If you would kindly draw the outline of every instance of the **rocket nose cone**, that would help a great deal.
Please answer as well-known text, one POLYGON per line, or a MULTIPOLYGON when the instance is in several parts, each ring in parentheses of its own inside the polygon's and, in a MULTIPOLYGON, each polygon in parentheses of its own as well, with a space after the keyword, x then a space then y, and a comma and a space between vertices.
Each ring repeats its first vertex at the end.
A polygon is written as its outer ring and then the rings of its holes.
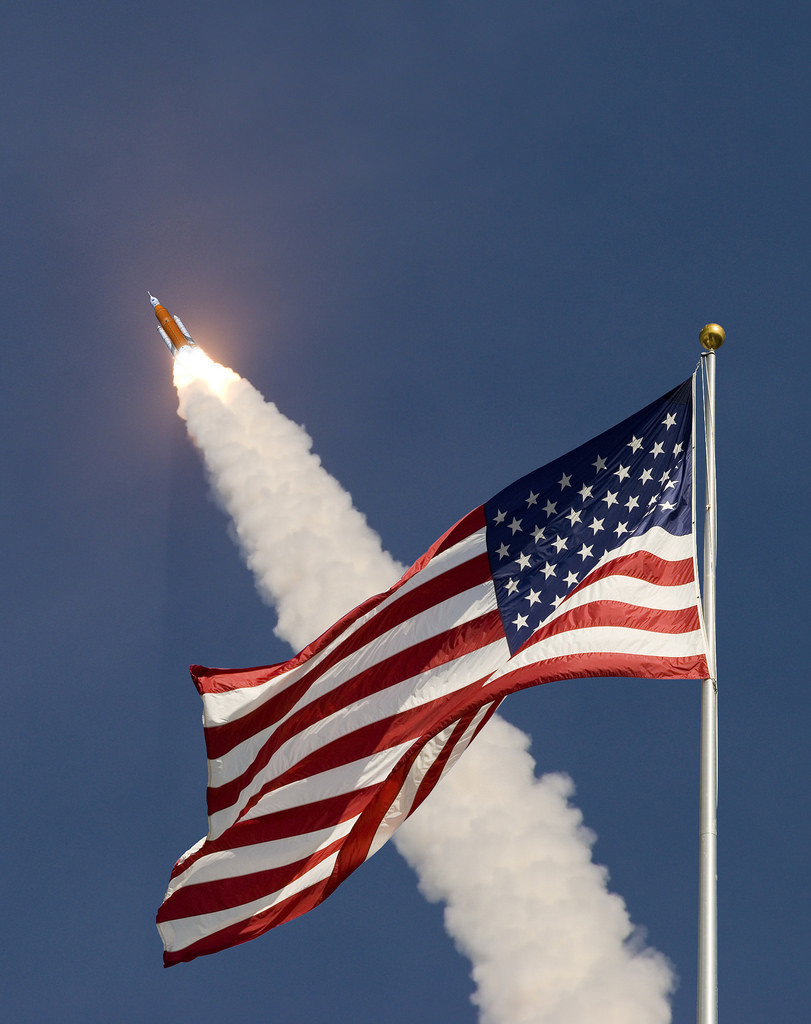
POLYGON ((155 307, 159 304, 159 300, 155 297, 148 291, 148 294, 152 305, 155 307))

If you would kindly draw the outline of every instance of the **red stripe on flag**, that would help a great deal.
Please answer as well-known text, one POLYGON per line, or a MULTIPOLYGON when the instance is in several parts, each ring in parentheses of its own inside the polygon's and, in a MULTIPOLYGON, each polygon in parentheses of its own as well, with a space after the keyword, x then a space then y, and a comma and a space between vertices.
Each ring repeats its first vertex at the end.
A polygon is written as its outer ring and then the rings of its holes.
POLYGON ((358 815, 379 787, 380 783, 322 799, 249 819, 241 819, 214 840, 206 839, 201 847, 176 863, 170 877, 174 878, 182 874, 197 861, 210 854, 257 844, 277 839, 284 839, 336 825, 358 815))
POLYGON ((169 967, 182 962, 188 962, 199 956, 216 952, 251 940, 278 924, 289 921, 309 911, 322 902, 329 893, 327 890, 329 879, 324 879, 269 908, 244 920, 214 932, 182 949, 175 951, 165 951, 163 959, 164 967, 169 967))
POLYGON ((600 579, 614 576, 635 578, 663 586, 679 586, 694 581, 694 568, 692 558, 673 561, 665 559, 649 551, 640 550, 613 559, 596 568, 576 587, 569 594, 575 593, 586 585, 600 579))
POLYGON ((536 631, 519 650, 523 651, 551 636, 579 629, 609 627, 638 629, 649 633, 678 634, 693 632, 700 629, 700 619, 696 607, 674 610, 662 610, 627 604, 617 600, 598 600, 576 607, 560 615, 536 631))
POLYGON ((305 872, 313 868, 336 852, 344 844, 344 837, 340 837, 327 846, 295 861, 276 867, 233 877, 222 877, 209 881, 197 883, 192 882, 181 886, 166 899, 159 911, 156 919, 158 923, 227 910, 252 902, 265 896, 270 898, 305 872))
POLYGON ((494 686, 495 694, 500 697, 527 687, 567 679, 598 677, 637 677, 653 679, 707 679, 707 664, 703 655, 680 657, 661 657, 608 652, 576 654, 548 659, 522 667, 499 677, 494 686))

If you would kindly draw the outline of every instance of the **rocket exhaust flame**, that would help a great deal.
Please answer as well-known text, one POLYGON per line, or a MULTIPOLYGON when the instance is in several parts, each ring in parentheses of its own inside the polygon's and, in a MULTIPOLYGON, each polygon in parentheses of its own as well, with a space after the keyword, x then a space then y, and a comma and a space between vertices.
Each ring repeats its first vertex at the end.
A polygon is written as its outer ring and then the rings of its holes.
POLYGON ((184 347, 178 351, 173 364, 173 376, 175 387, 180 391, 190 387, 195 381, 203 384, 220 399, 225 401, 229 387, 238 383, 241 379, 236 373, 212 360, 202 349, 195 345, 184 347))
MULTIPOLYGON (((629 1024, 666 1024, 670 1019, 668 997, 674 985, 669 965, 657 951, 639 945, 622 899, 607 889, 607 873, 590 859, 593 836, 583 827, 581 814, 570 802, 572 782, 560 774, 536 778, 526 735, 496 715, 453 769, 393 839, 417 874, 421 891, 431 900, 445 900, 445 928, 472 962, 481 1024, 588 1024, 596 1020, 629 1024)), ((389 588, 402 571, 334 478, 324 470, 305 431, 285 417, 243 378, 186 344, 176 354, 174 370, 181 415, 202 455, 216 496, 232 518, 242 551, 261 596, 278 611, 276 633, 298 650, 370 594, 389 588)))

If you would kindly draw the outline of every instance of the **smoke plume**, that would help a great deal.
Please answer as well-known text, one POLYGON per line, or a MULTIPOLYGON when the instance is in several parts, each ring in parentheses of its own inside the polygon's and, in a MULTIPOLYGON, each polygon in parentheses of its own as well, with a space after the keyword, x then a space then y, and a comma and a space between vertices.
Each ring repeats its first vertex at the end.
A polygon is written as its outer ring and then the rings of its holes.
POLYGON ((371 530, 345 490, 323 468, 307 433, 280 413, 278 409, 236 373, 211 361, 199 348, 183 348, 174 361, 175 382, 179 396, 179 413, 203 456, 215 496, 231 518, 237 540, 261 596, 278 614, 277 635, 299 650, 371 594, 387 589, 401 576, 403 568, 383 550, 379 537, 371 530))
MULTIPOLYGON (((582 815, 572 804, 572 781, 560 774, 536 777, 527 735, 495 715, 453 770, 393 838, 398 849, 417 873, 420 889, 428 899, 444 901, 446 929, 471 963, 481 1024, 665 1024, 670 1020, 669 1000, 674 978, 664 956, 638 942, 622 899, 607 889, 607 872, 591 860, 592 834, 583 826, 582 815)), ((277 634, 299 650, 361 600, 390 586, 402 572, 340 485, 324 470, 305 431, 288 420, 239 375, 210 361, 200 350, 182 349, 174 362, 180 413, 202 454, 216 496, 231 517, 238 542, 261 595, 278 612, 277 634)))

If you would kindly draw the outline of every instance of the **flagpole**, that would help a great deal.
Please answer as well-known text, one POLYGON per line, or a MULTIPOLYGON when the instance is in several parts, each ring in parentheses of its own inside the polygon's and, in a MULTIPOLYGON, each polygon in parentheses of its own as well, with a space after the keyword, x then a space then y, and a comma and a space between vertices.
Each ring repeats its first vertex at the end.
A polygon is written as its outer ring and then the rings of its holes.
POLYGON ((717 1024, 717 824, 716 819, 718 778, 717 759, 717 691, 715 633, 716 498, 715 443, 715 352, 725 341, 725 331, 718 324, 707 324, 700 333, 700 342, 706 351, 702 354, 706 373, 706 387, 704 407, 705 428, 706 474, 703 587, 703 612, 708 643, 708 663, 711 677, 702 681, 700 806, 699 934, 697 1024, 717 1024))

